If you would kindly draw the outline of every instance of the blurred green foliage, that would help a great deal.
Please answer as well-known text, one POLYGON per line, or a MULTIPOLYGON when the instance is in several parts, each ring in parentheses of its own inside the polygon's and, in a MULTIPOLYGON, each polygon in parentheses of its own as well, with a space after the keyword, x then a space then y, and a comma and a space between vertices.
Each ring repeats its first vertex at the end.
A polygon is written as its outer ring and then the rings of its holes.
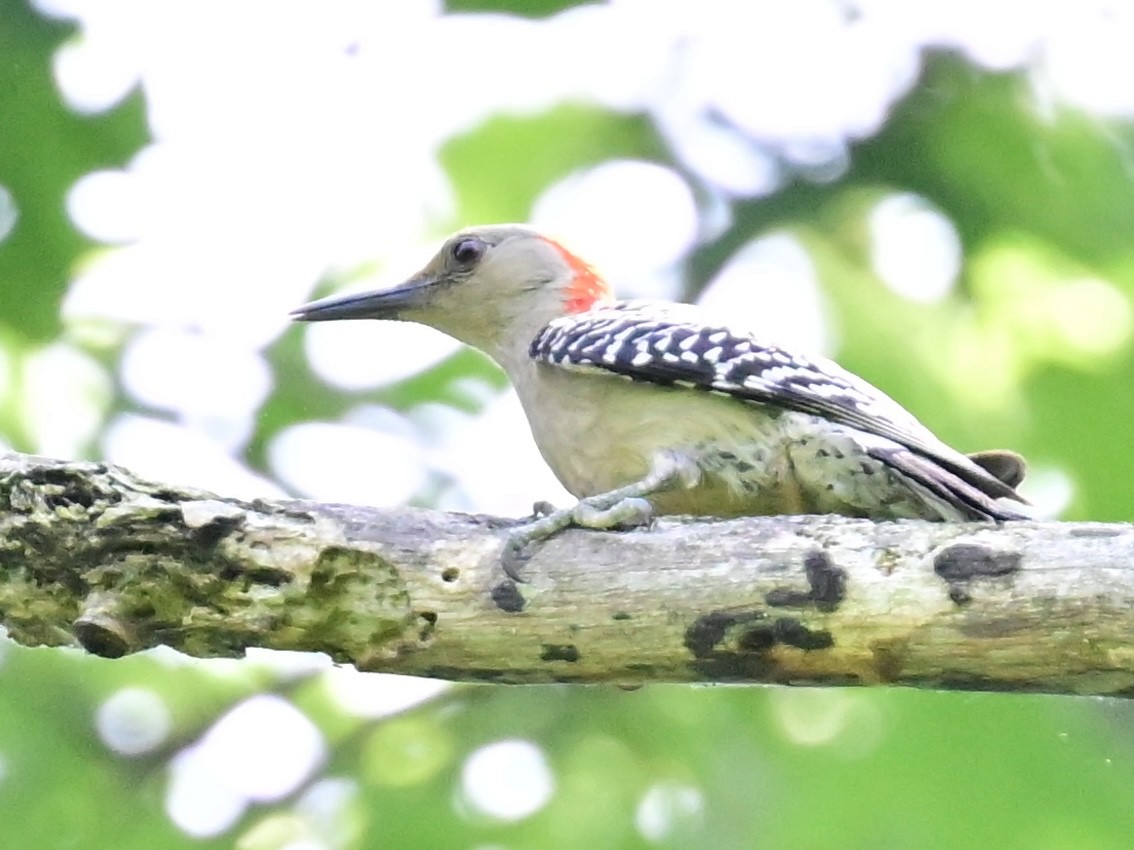
POLYGON ((0 184, 10 191, 17 203, 20 224, 0 250, 0 335, 14 337, 13 344, 47 341, 60 332, 59 307, 81 253, 93 246, 71 225, 65 210, 65 193, 78 178, 95 169, 122 166, 147 138, 141 94, 131 96, 113 110, 96 116, 77 116, 62 104, 52 77, 51 56, 73 30, 72 26, 46 20, 30 10, 24 0, 0 0, 0 116, 5 128, 0 135, 0 184))
MULTIPOLYGON (((360 720, 327 696, 321 676, 289 680, 254 664, 169 665, 148 657, 109 662, 57 651, 0 646, 0 847, 281 847, 306 835, 350 847, 414 847, 1125 848, 1134 829, 1134 755, 1126 705, 1094 700, 870 690, 838 692, 769 688, 459 688, 420 708, 383 720, 360 720), (349 779, 353 793, 332 831, 295 807, 303 789, 276 802, 254 806, 233 829, 212 840, 193 840, 175 828, 164 810, 169 760, 239 700, 263 689, 284 693, 322 728, 331 751, 317 775, 349 779), (532 740, 546 755, 556 787, 548 806, 518 823, 492 821, 459 801, 462 763, 479 746, 510 737, 532 740), (98 739, 93 717, 104 699, 127 685, 160 694, 173 716, 173 731, 162 748, 133 759, 115 755, 98 739), (665 815, 662 836, 647 841, 636 821, 655 803, 665 815)), ((1042 467, 1061 469, 1077 487, 1067 517, 1125 521, 1133 511, 1134 453, 1124 439, 1134 418, 1134 364, 1128 340, 1116 354, 1068 340, 1056 317, 1079 306, 1076 279, 1110 280, 1126 303, 1134 297, 1132 131, 1059 110, 1042 114, 1021 76, 980 72, 953 56, 937 56, 879 133, 853 148, 849 170, 833 182, 792 181, 771 197, 735 202, 730 223, 688 260, 687 293, 691 298, 738 249, 759 235, 782 229, 799 235, 817 263, 841 343, 840 360, 912 407, 945 438, 969 449, 1009 443, 1042 467), (890 190, 917 193, 951 217, 967 258, 961 288, 938 304, 918 304, 893 293, 870 269, 866 215, 873 201, 890 190)), ((62 106, 50 77, 51 56, 69 30, 32 14, 19 0, 0 0, 0 181, 18 201, 20 227, 0 248, 0 336, 11 357, 60 333, 59 304, 87 242, 65 218, 64 197, 73 180, 92 169, 124 163, 146 139, 141 96, 97 117, 76 117, 62 106)), ((653 160, 679 167, 649 120, 574 103, 538 115, 497 117, 448 144, 440 154, 454 186, 462 221, 522 220, 545 185, 575 169, 617 156, 653 160)), ((286 425, 315 416, 334 418, 357 396, 326 388, 309 372, 295 333, 280 338, 269 354, 283 380, 267 403, 245 460, 262 469, 266 441, 286 425)), ((365 397, 403 408, 428 400, 460 402, 453 384, 471 372, 500 378, 479 356, 465 353, 422 375, 365 397)), ((504 6, 535 18, 572 3, 451 4, 453 11, 504 6)), ((9 408, 0 417, 4 438, 18 448, 26 442, 9 408)), ((120 393, 113 410, 132 409, 120 393)))

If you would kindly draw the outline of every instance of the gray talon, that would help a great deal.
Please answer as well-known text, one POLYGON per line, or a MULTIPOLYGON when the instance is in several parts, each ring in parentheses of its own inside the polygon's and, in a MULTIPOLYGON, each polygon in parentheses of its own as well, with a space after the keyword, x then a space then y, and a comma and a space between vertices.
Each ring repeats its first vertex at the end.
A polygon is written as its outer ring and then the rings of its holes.
POLYGON ((609 506, 589 504, 587 500, 580 501, 573 511, 573 521, 579 526, 595 529, 635 528, 649 525, 653 517, 653 508, 647 500, 640 498, 625 498, 609 506))

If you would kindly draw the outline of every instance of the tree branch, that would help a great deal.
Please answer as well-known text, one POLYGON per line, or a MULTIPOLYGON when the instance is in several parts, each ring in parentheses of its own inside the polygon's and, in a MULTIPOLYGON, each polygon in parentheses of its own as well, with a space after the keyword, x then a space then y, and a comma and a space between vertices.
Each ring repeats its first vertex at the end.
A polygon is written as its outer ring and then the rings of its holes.
POLYGON ((249 646, 320 652, 361 669, 495 682, 720 681, 843 684, 888 683, 929 687, 1120 695, 1134 694, 1134 526, 1092 523, 937 524, 917 521, 877 522, 831 517, 778 517, 706 522, 666 520, 650 531, 616 533, 570 530, 542 546, 526 566, 526 585, 506 580, 498 564, 506 520, 411 509, 379 509, 296 501, 248 503, 138 479, 119 467, 0 454, 0 622, 14 640, 27 645, 80 645, 94 654, 114 657, 162 644, 197 657, 239 656, 249 646))

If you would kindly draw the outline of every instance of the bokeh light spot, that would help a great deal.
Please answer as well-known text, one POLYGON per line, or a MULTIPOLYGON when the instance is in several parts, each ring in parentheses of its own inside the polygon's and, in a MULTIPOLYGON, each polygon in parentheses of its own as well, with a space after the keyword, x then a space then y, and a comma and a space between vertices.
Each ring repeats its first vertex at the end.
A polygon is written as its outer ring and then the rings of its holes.
POLYGON ((218 835, 234 825, 249 805, 244 797, 220 781, 210 760, 203 758, 199 747, 193 747, 176 755, 170 765, 170 780, 166 790, 165 809, 174 824, 192 837, 203 838, 218 835))
POLYGON ((279 486, 252 471, 236 459, 219 443, 200 431, 181 425, 132 414, 121 414, 111 421, 103 434, 102 453, 105 460, 125 466, 140 475, 156 480, 175 481, 181 484, 244 499, 284 497, 285 493, 279 486))
POLYGON ((736 252, 720 270, 701 294, 698 303, 723 321, 753 331, 764 340, 798 350, 821 353, 829 351, 833 343, 824 315, 824 304, 812 258, 800 241, 790 233, 773 233, 752 241, 736 252))
POLYGON ((79 178, 72 186, 66 197, 66 209, 72 221, 79 230, 92 239, 106 243, 123 243, 138 239, 142 234, 143 210, 140 203, 138 178, 125 171, 103 170, 89 173, 79 178))
POLYGON ((794 688, 773 692, 772 697, 774 716, 787 738, 793 743, 808 747, 830 747, 832 753, 848 758, 861 758, 873 752, 882 741, 884 729, 877 701, 869 696, 822 688, 794 688))
MULTIPOLYGON (((138 82, 137 45, 146 43, 144 39, 131 38, 127 31, 115 27, 112 15, 95 14, 87 22, 87 32, 61 45, 54 55, 53 64, 54 77, 64 100, 71 109, 82 114, 92 114, 108 110, 123 99, 138 82), (97 32, 97 38, 88 37, 93 32, 97 32), (90 26, 97 20, 96 29, 90 26)), ((38 0, 41 9, 55 5, 53 0, 38 0)))
POLYGON ((934 302, 945 296, 955 284, 961 267, 963 252, 959 237, 951 221, 919 195, 897 194, 886 198, 875 205, 869 216, 872 258, 875 271, 892 290, 912 300, 924 302, 934 302))
POLYGON ((289 427, 280 432, 270 443, 268 453, 270 467, 281 480, 305 495, 319 499, 373 505, 392 505, 404 503, 420 490, 427 479, 427 468, 420 446, 402 434, 384 433, 371 428, 347 424, 309 422, 289 427))
POLYGON ((1077 489, 1073 477, 1065 470, 1052 466, 1030 463, 1027 476, 1019 489, 1020 493, 1031 503, 1032 511, 1040 519, 1053 519, 1061 515, 1071 504, 1075 497, 1077 489))
POLYGON ((562 241, 568 249, 596 267, 623 297, 675 297, 677 288, 674 281, 661 274, 688 253, 698 234, 698 215, 690 187, 674 170, 651 163, 627 160, 613 160, 573 174, 549 187, 534 204, 531 218, 534 226, 562 241))
POLYGON ((95 724, 101 740, 112 750, 124 756, 136 756, 149 752, 162 745, 168 737, 172 727, 172 717, 164 699, 157 693, 148 689, 131 687, 122 689, 114 693, 99 706, 96 713, 95 724))
POLYGON ((110 377, 99 363, 84 352, 66 342, 57 342, 30 353, 23 362, 22 402, 25 424, 35 441, 34 450, 40 454, 63 458, 82 456, 87 443, 95 437, 113 393, 110 377))
POLYGON ((690 785, 668 782, 654 785, 649 788, 638 804, 635 814, 635 823, 640 834, 649 841, 659 843, 667 840, 676 832, 692 832, 701 826, 704 809, 704 797, 700 790, 690 785))
POLYGON ((375 784, 389 786, 404 786, 420 784, 430 779, 446 766, 453 757, 454 742, 450 733, 442 726, 425 718, 405 717, 390 719, 376 726, 365 742, 363 756, 366 775, 375 784))
POLYGON ((357 716, 376 718, 398 713, 434 699, 452 687, 451 683, 438 679, 388 674, 363 673, 349 667, 331 669, 322 681, 332 697, 346 710, 357 716))
POLYGON ((1066 282, 1052 293, 1050 306, 1052 318, 1059 328, 1066 344, 1090 355, 1106 355, 1120 350, 1129 344, 1134 320, 1129 299, 1111 283, 1100 279, 1086 278, 1066 282))
POLYGON ((341 389, 358 390, 394 383, 425 371, 456 353, 461 347, 457 341, 431 328, 407 322, 344 321, 312 324, 305 329, 305 351, 312 369, 321 380, 341 389))
POLYGON ((166 797, 166 809, 176 824, 188 833, 200 837, 218 834, 231 826, 251 802, 271 802, 291 793, 315 770, 325 757, 326 749, 322 735, 309 719, 289 702, 275 695, 256 695, 239 704, 218 720, 199 741, 176 756, 171 766, 171 778, 166 797))
POLYGON ((315 782, 300 796, 295 805, 295 812, 305 819, 315 834, 323 837, 331 848, 344 848, 356 846, 358 834, 363 827, 364 822, 357 809, 359 801, 359 784, 354 778, 326 777, 315 782))
POLYGON ((14 231, 19 218, 19 211, 14 196, 5 186, 0 185, 0 244, 14 231))
POLYGON ((473 752, 467 759, 462 767, 461 786, 464 800, 473 808, 486 815, 504 821, 515 821, 530 816, 547 804, 554 790, 554 778, 542 750, 530 741, 517 739, 507 739, 488 744, 473 752))
POLYGON ((126 346, 121 360, 121 379, 128 392, 136 399, 148 406, 177 413, 183 421, 231 451, 238 451, 250 437, 255 424, 255 415, 272 389, 272 374, 262 354, 224 337, 169 328, 154 328, 136 335, 126 346))

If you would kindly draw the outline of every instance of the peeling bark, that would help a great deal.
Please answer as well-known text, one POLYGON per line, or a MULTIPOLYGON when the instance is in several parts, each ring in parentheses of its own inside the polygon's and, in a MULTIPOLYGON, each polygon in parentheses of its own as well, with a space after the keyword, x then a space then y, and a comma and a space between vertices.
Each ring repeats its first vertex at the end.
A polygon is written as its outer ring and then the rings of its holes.
POLYGON ((199 658, 238 656, 249 646, 320 652, 364 670, 493 682, 721 682, 908 685, 921 687, 1117 695, 1134 694, 1134 526, 1097 523, 938 524, 919 521, 875 522, 834 517, 775 517, 703 522, 665 520, 651 530, 620 533, 569 530, 535 551, 520 586, 504 578, 498 561, 509 520, 412 509, 382 509, 298 501, 242 501, 138 479, 119 467, 0 454, 0 622, 13 640, 26 645, 78 645, 97 655, 117 657, 162 644, 199 658))

